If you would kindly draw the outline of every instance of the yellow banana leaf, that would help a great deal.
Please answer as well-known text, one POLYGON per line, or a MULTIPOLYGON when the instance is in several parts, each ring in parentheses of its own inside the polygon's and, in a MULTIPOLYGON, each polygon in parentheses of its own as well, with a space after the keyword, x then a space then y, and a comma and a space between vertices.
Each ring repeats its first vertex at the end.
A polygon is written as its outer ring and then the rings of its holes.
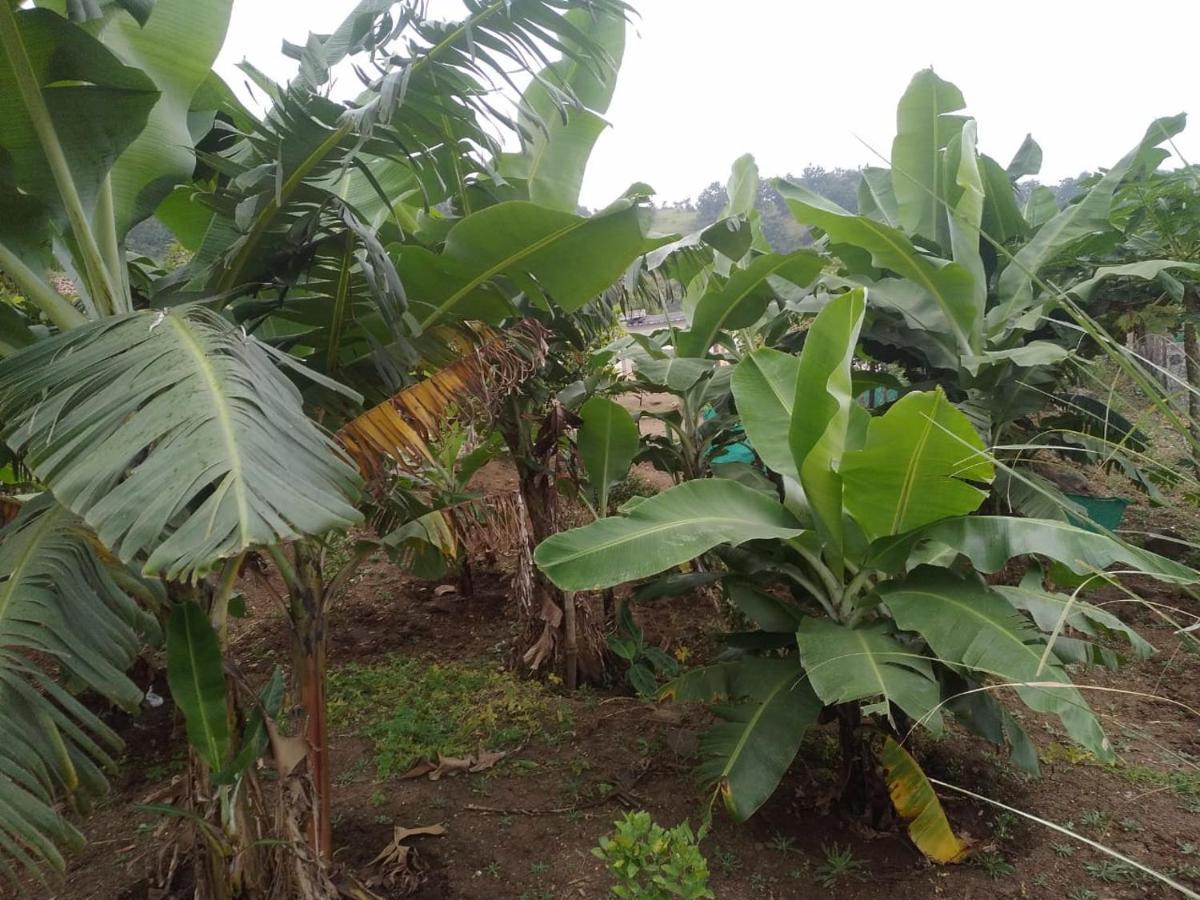
POLYGON ((885 742, 882 757, 886 779, 893 804, 898 814, 907 824, 908 834, 918 849, 934 862, 943 863, 961 862, 969 850, 967 843, 955 835, 930 782, 912 756, 889 736, 885 742))

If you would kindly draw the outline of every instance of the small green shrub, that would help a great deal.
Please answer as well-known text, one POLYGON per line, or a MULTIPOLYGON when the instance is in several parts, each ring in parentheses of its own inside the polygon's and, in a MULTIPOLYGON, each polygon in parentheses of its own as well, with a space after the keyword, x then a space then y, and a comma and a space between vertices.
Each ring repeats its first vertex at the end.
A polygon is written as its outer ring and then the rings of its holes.
POLYGON ((634 497, 650 497, 660 493, 659 489, 636 471, 631 471, 627 477, 613 484, 609 491, 608 500, 608 509, 605 514, 612 515, 617 513, 621 506, 634 497))
POLYGON ((593 854, 607 863, 610 875, 617 882, 610 890, 611 897, 633 900, 653 900, 715 898, 708 886, 709 872, 707 862, 698 847, 695 836, 686 821, 667 831, 653 822, 648 811, 629 812, 614 824, 614 831, 600 839, 599 846, 593 849, 593 854))
POLYGON ((635 622, 628 603, 619 608, 616 632, 607 637, 608 647, 618 656, 629 662, 629 667, 626 672, 626 680, 641 697, 652 697, 658 692, 658 677, 670 678, 679 673, 679 662, 657 647, 646 642, 643 631, 635 622))

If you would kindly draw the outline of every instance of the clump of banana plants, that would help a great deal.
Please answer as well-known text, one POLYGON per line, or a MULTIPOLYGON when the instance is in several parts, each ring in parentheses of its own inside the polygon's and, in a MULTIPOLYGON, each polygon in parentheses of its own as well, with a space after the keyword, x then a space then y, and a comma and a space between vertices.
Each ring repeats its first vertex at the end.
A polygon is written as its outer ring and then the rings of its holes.
POLYGON ((821 721, 836 721, 840 735, 843 803, 879 822, 896 809, 920 849, 938 861, 957 860, 965 852, 906 745, 917 728, 941 735, 950 719, 1011 753, 1014 765, 1036 771, 1037 750, 1004 701, 1012 697, 1039 713, 1056 716, 1070 738, 1102 760, 1113 759, 1112 744, 1066 667, 1080 661, 1116 662, 1089 642, 1062 632, 1122 638, 1134 654, 1148 654, 1151 647, 1115 617, 1077 598, 1047 590, 1036 573, 1016 587, 995 586, 986 579, 1016 557, 1057 562, 1083 577, 1117 566, 1174 583, 1193 582, 1200 575, 1180 564, 1062 521, 975 514, 988 495, 997 470, 972 422, 937 389, 910 392, 875 416, 855 399, 852 368, 867 305, 867 291, 857 287, 835 296, 812 322, 799 355, 763 348, 747 354, 732 371, 731 387, 745 432, 769 477, 753 483, 717 478, 689 481, 654 497, 628 504, 618 515, 554 536, 537 547, 536 562, 551 580, 568 592, 604 588, 657 575, 715 549, 725 561, 724 591, 756 629, 729 636, 730 651, 721 662, 684 673, 664 690, 676 700, 718 701, 719 722, 702 742, 702 771, 737 819, 748 818, 768 800, 791 765, 807 731, 821 721))

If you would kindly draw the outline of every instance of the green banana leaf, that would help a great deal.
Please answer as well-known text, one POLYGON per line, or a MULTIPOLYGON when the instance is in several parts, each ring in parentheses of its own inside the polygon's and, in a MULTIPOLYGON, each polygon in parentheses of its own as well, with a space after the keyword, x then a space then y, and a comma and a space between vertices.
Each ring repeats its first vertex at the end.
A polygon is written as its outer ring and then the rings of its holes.
POLYGON ((841 466, 845 508, 853 516, 870 540, 907 532, 940 519, 974 512, 986 497, 986 493, 968 482, 991 483, 995 473, 979 436, 965 415, 948 402, 940 388, 931 392, 910 392, 893 404, 884 415, 871 418, 864 448, 846 453, 841 466))
POLYGON ((892 144, 891 161, 892 181, 901 226, 909 233, 919 235, 942 246, 947 246, 945 231, 946 214, 941 204, 944 199, 943 151, 959 134, 965 121, 964 117, 952 114, 964 108, 965 101, 957 86, 938 77, 932 69, 924 69, 914 75, 897 107, 897 133, 892 144))
POLYGON ((81 274, 80 291, 104 309, 120 291, 103 258, 91 225, 114 160, 136 140, 161 94, 143 72, 125 65, 87 31, 48 9, 14 9, 10 3, 0 14, 0 120, 5 124, 0 137, 0 154, 8 159, 0 178, 0 258, 7 273, 21 284, 23 290, 63 327, 73 325, 71 310, 42 277, 50 262, 54 236, 68 238, 69 263, 81 274))
POLYGON ((863 712, 892 720, 891 703, 936 734, 942 731, 942 718, 939 710, 940 692, 930 660, 922 657, 923 648, 903 645, 892 635, 886 622, 876 622, 852 628, 824 619, 806 618, 799 626, 796 637, 804 667, 814 691, 823 703, 830 706, 855 701, 874 701, 863 705, 863 712))
POLYGON ((618 403, 605 397, 595 396, 584 403, 580 411, 582 422, 577 439, 578 452, 583 462, 596 503, 597 516, 607 515, 609 491, 612 485, 626 476, 639 447, 639 433, 637 425, 628 411, 618 403))
POLYGON ((1047 591, 1042 588, 1039 576, 1035 575, 1016 586, 996 585, 993 590, 1010 602, 1014 608, 1027 612, 1040 630, 1046 633, 1054 632, 1060 621, 1083 634, 1099 638, 1121 637, 1128 642, 1135 658, 1140 660, 1149 658, 1156 652, 1154 647, 1133 628, 1111 613, 1079 598, 1047 591))
POLYGON ((814 225, 825 231, 833 242, 860 248, 868 252, 877 267, 892 271, 918 285, 936 302, 940 315, 941 330, 952 335, 956 346, 965 353, 978 351, 980 338, 980 314, 975 301, 975 280, 968 269, 956 263, 936 259, 918 251, 904 232, 868 218, 851 214, 830 201, 800 186, 780 180, 775 183, 797 220, 803 224, 814 225))
POLYGON ((647 577, 689 561, 723 543, 737 544, 754 539, 795 537, 803 531, 799 523, 774 500, 736 482, 722 479, 706 479, 687 482, 636 504, 626 515, 608 517, 583 527, 559 533, 540 543, 535 553, 535 562, 551 581, 564 590, 578 591, 604 588, 647 577))
POLYGON ((978 571, 990 573, 1000 570, 1010 559, 1018 556, 1035 555, 1059 561, 1077 575, 1090 575, 1118 564, 1171 583, 1190 584, 1200 581, 1200 573, 1184 565, 1145 550, 1130 546, 1112 537, 1083 529, 1061 521, 995 516, 972 516, 945 520, 897 537, 880 539, 871 546, 868 565, 891 572, 903 571, 914 550, 924 541, 950 548, 967 557, 978 571))
POLYGON ((0 361, 0 436, 59 501, 89 522, 105 545, 127 562, 148 553, 143 570, 172 579, 204 575, 221 561, 247 549, 347 527, 362 520, 354 505, 361 479, 332 442, 304 413, 299 392, 277 366, 273 351, 200 306, 165 313, 136 312, 74 329, 0 361))
MULTIPOLYGON (((210 70, 224 41, 232 7, 232 0, 209 0, 199 5, 190 0, 156 0, 143 24, 120 9, 112 9, 86 26, 119 60, 148 76, 160 93, 139 135, 114 162, 110 173, 115 227, 121 240, 133 225, 150 216, 175 185, 189 181, 196 164, 190 117, 194 95, 214 76, 210 70)), ((66 0, 39 3, 65 15, 66 0)))
POLYGON ((1113 758, 1112 748, 1093 712, 1062 667, 1050 657, 1043 663, 1045 640, 1005 599, 976 578, 961 577, 943 569, 922 566, 904 579, 882 583, 877 590, 900 628, 921 634, 938 657, 1015 685, 1017 693, 1030 709, 1059 716, 1071 738, 1105 762, 1113 758))
POLYGON ((12 858, 33 872, 40 861, 61 870, 65 866, 60 850, 79 848, 84 838, 64 817, 62 803, 67 800, 84 809, 109 789, 102 770, 116 767, 112 756, 124 746, 117 735, 43 669, 50 660, 66 675, 129 712, 138 709, 144 692, 124 675, 145 642, 159 639, 157 622, 136 605, 117 584, 118 575, 155 597, 162 593, 130 572, 116 573, 98 550, 95 537, 82 521, 44 494, 25 503, 15 519, 0 531, 0 671, 0 874, 14 874, 4 858, 12 858))
POLYGON ((838 471, 843 453, 847 450, 847 436, 851 422, 851 409, 860 410, 852 393, 851 363, 864 315, 864 292, 860 289, 839 296, 825 307, 810 326, 801 355, 789 431, 789 441, 794 461, 817 527, 835 559, 840 560, 843 553, 843 505, 841 476, 838 471))
POLYGON ((172 609, 167 628, 167 673, 173 699, 184 717, 190 743, 213 772, 221 772, 230 754, 231 739, 227 718, 225 677, 223 660, 217 636, 203 611, 194 603, 189 601, 177 605, 172 609))
POLYGON ((693 670, 682 675, 666 687, 662 693, 676 701, 724 701, 714 710, 722 720, 700 739, 700 752, 706 758, 700 767, 700 776, 708 783, 718 785, 727 809, 739 820, 748 819, 771 796, 794 759, 806 731, 814 724, 823 707, 807 683, 797 659, 748 658, 693 670))
POLYGON ((672 391, 682 393, 693 387, 702 377, 714 371, 715 363, 710 360, 687 357, 675 357, 653 358, 642 355, 634 356, 634 363, 638 377, 652 385, 664 387, 672 391))
POLYGON ((727 281, 711 288, 700 299, 693 313, 691 329, 679 335, 676 346, 678 355, 685 357, 704 357, 723 331, 751 327, 761 318, 770 302, 776 296, 769 283, 770 278, 780 278, 802 287, 808 286, 822 270, 823 260, 815 254, 804 250, 788 254, 767 254, 757 257, 748 266, 733 271, 727 281))
POLYGON ((502 276, 534 297, 546 297, 565 312, 574 312, 618 280, 635 258, 671 239, 646 237, 643 227, 643 210, 632 201, 623 200, 590 217, 553 210, 522 201, 502 202, 461 219, 449 230, 443 250, 438 254, 411 245, 394 245, 390 248, 411 300, 411 310, 424 329, 448 316, 495 319, 508 313, 508 299, 498 291, 493 281, 502 276))
POLYGON ((574 52, 546 67, 530 84, 522 98, 519 116, 524 144, 520 153, 502 154, 498 162, 498 172, 507 179, 524 181, 528 199, 544 207, 571 213, 576 212, 585 169, 596 141, 607 125, 602 117, 610 105, 625 47, 626 25, 625 18, 616 12, 575 9, 566 13, 565 18, 576 29, 588 35, 595 45, 603 49, 605 59, 594 58, 591 65, 585 62, 583 49, 565 39, 574 52), (560 99, 552 91, 559 91, 566 87, 578 102, 563 115, 560 99))
POLYGON ((750 443, 768 468, 795 481, 799 481, 799 471, 792 453, 789 432, 797 390, 800 362, 799 357, 765 347, 749 354, 733 369, 731 387, 745 431, 750 443))
POLYGON ((994 336, 1003 334, 1012 329, 1012 323, 1033 304, 1035 294, 1033 278, 1071 244, 1088 235, 1109 228, 1108 217, 1116 190, 1124 179, 1136 168, 1152 161, 1151 152, 1160 144, 1178 134, 1185 126, 1186 116, 1181 114, 1173 117, 1159 119, 1152 123, 1140 143, 1114 165, 1082 199, 1068 206, 1044 224, 1003 269, 997 285, 997 302, 987 315, 987 329, 994 336))

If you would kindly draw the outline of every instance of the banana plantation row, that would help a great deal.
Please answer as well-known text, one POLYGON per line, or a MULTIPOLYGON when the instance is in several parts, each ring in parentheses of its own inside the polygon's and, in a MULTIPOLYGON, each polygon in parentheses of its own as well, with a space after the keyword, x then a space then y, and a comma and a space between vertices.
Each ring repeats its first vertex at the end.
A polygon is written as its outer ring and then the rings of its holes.
MULTIPOLYGON (((864 168, 856 213, 790 182, 774 184, 813 241, 795 253, 772 250, 754 207, 760 178, 752 156, 735 161, 720 220, 691 235, 650 234, 649 186, 637 184, 594 215, 579 212, 580 183, 615 87, 632 10, 621 0, 467 0, 463 22, 435 23, 416 0, 363 0, 335 32, 283 48, 300 66, 286 86, 244 66, 267 111, 247 110, 211 70, 229 20, 230 0, 0 3, 0 267, 11 293, 0 304, 0 436, 3 440, 0 551, 0 871, 63 866, 121 748, 93 698, 136 712, 145 693, 126 673, 147 647, 160 648, 188 740, 187 795, 167 812, 189 823, 198 897, 369 896, 332 864, 334 811, 326 704, 328 612, 363 562, 379 554, 418 578, 471 577, 471 546, 506 539, 516 548, 509 601, 529 626, 521 666, 577 684, 619 675, 641 694, 724 704, 701 747, 703 780, 738 820, 752 816, 778 788, 810 727, 837 723, 843 809, 879 824, 894 818, 930 860, 956 863, 969 853, 909 748, 913 733, 963 727, 1036 773, 1039 751, 1012 712, 1014 701, 1048 716, 1101 763, 1115 750, 1071 672, 1155 652, 1142 636, 1082 592, 1132 573, 1183 586, 1200 574, 1100 527, 1031 461, 1044 448, 1121 467, 1149 491, 1195 478, 1194 470, 1154 457, 1142 428, 1108 404, 1101 370, 1128 380, 1195 457, 1195 387, 1135 355, 1119 337, 1142 307, 1190 307, 1198 272, 1193 170, 1159 170, 1184 117, 1162 118, 1067 206, 1018 180, 1038 173, 1042 150, 1028 138, 1007 167, 981 152, 960 91, 929 69, 916 74, 900 99, 889 167, 864 168), (638 599, 705 589, 738 621, 722 662, 689 669, 642 638, 626 585, 638 599), (264 684, 250 684, 229 651, 230 614, 249 566, 270 569, 285 587, 292 658, 264 684), (684 323, 645 335, 620 330, 616 312, 669 289, 683 296, 684 323), (172 271, 126 250, 130 229, 154 215, 190 254, 172 271), (490 506, 467 485, 488 460, 507 455, 518 472, 516 494, 490 506), (615 397, 637 390, 674 398, 649 434, 615 397), (635 462, 670 473, 673 488, 619 502, 635 462), (333 69, 359 79, 354 100, 332 99, 333 69), (506 101, 513 69, 535 74, 518 101, 506 101), (987 577, 1016 563, 1025 574, 1012 585, 987 577), (348 555, 330 551, 346 532, 355 535, 348 555)), ((682 887, 651 896, 712 896, 682 887)))

